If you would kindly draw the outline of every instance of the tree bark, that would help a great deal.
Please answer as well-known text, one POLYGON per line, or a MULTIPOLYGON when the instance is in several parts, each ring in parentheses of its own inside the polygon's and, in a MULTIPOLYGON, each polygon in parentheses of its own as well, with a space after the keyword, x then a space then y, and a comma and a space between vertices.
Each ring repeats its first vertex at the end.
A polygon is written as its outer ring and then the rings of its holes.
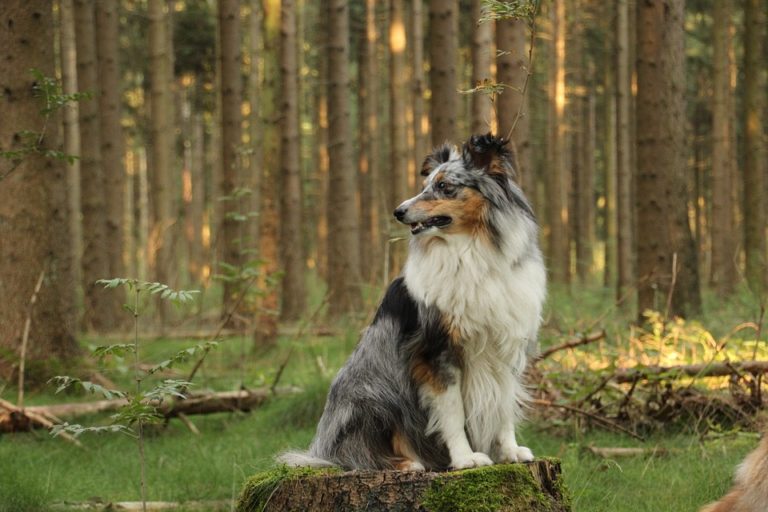
POLYGON ((457 81, 458 11, 457 0, 429 0, 429 58, 430 66, 429 79, 431 92, 430 113, 431 140, 434 147, 446 142, 457 143, 456 127, 458 107, 457 88, 457 81))
MULTIPOLYGON (((172 250, 171 245, 172 225, 174 221, 171 214, 172 169, 171 164, 171 124, 170 111, 171 97, 169 88, 170 66, 166 16, 166 0, 148 0, 149 34, 150 106, 150 156, 149 160, 150 202, 152 208, 150 237, 148 250, 150 261, 154 261, 154 280, 169 285, 172 250)), ((169 312, 167 301, 157 300, 157 306, 161 326, 166 323, 169 312)))
POLYGON ((109 265, 109 246, 111 242, 106 235, 106 224, 107 212, 104 177, 101 154, 101 127, 99 121, 99 87, 96 52, 94 0, 75 0, 75 18, 78 86, 79 91, 91 92, 94 96, 79 103, 79 122, 81 141, 81 200, 83 235, 82 273, 84 296, 84 311, 83 320, 86 327, 102 332, 113 327, 116 320, 113 299, 95 281, 111 277, 109 265))
POLYGON ((564 492, 559 461, 538 460, 530 463, 503 465, 447 473, 386 471, 323 472, 307 475, 285 473, 274 490, 258 483, 265 477, 257 474, 246 483, 237 504, 237 512, 297 510, 315 512, 336 510, 378 512, 420 510, 446 511, 451 510, 503 510, 512 512, 535 511, 563 512, 571 509, 564 492))
POLYGON ((711 197, 711 237, 712 241, 711 280, 718 293, 724 296, 730 295, 734 290, 737 279, 738 250, 735 240, 733 228, 735 224, 732 186, 735 169, 734 163, 731 159, 733 155, 731 136, 733 132, 731 125, 732 115, 731 110, 730 61, 731 45, 730 34, 732 7, 730 0, 721 0, 713 4, 713 81, 712 122, 712 168, 711 197))
MULTIPOLYGON (((471 19, 472 24, 471 45, 471 53, 472 71, 470 88, 491 80, 491 69, 493 24, 488 21, 482 23, 478 21, 482 14, 482 0, 472 0, 471 6, 472 10, 471 19)), ((471 113, 470 126, 472 134, 483 134, 491 131, 492 121, 491 97, 483 92, 475 92, 471 98, 471 113)))
MULTIPOLYGON (((424 31, 423 0, 411 0, 409 4, 411 21, 411 35, 409 42, 411 46, 412 70, 411 84, 412 88, 412 101, 414 132, 413 152, 412 159, 419 166, 428 153, 428 145, 427 136, 429 119, 424 113, 425 76, 424 69, 424 31)), ((421 183, 417 178, 415 188, 420 189, 421 183)))
POLYGON ((766 16, 764 3, 759 0, 746 0, 744 6, 745 31, 744 36, 744 90, 743 121, 744 147, 744 244, 746 259, 746 280, 751 289, 760 294, 765 290, 766 280, 766 210, 764 193, 766 168, 765 155, 765 136, 762 119, 766 101, 764 74, 765 64, 764 44, 766 16))
POLYGON ((358 307, 361 295, 360 285, 361 279, 359 252, 359 210, 356 197, 356 176, 352 164, 350 117, 350 93, 348 68, 349 56, 349 4, 343 0, 329 0, 326 26, 328 41, 328 116, 329 122, 328 143, 329 163, 328 218, 328 271, 329 313, 334 316, 352 312, 358 307))
POLYGON ((557 283, 564 283, 569 280, 570 268, 570 252, 568 236, 568 214, 566 158, 566 145, 565 94, 565 0, 554 0, 549 6, 552 25, 552 39, 549 74, 550 82, 549 115, 548 125, 549 135, 549 162, 548 219, 549 227, 548 248, 549 264, 552 280, 557 283))
POLYGON ((579 159, 577 182, 575 186, 577 193, 577 208, 576 213, 578 218, 576 238, 576 268, 579 279, 582 283, 586 282, 592 273, 595 241, 595 192, 596 188, 595 177, 595 140, 596 120, 594 88, 591 77, 595 67, 590 64, 585 66, 586 71, 590 76, 583 82, 583 88, 586 96, 579 99, 581 104, 580 111, 582 115, 580 120, 581 142, 574 155, 579 159))
POLYGON ((303 248, 302 223, 303 200, 300 161, 301 149, 299 128, 298 56, 296 6, 293 0, 282 0, 280 25, 281 109, 280 172, 282 193, 281 200, 281 221, 280 250, 283 273, 281 319, 295 322, 303 313, 306 305, 305 260, 303 248))
POLYGON ((632 181, 634 173, 631 167, 633 142, 631 124, 631 77, 629 49, 629 0, 617 0, 616 5, 615 45, 616 65, 615 85, 617 142, 616 147, 617 163, 616 186, 617 263, 617 279, 616 298, 622 299, 634 282, 633 242, 635 228, 632 218, 632 181))
POLYGON ((46 77, 54 77, 53 21, 51 5, 47 0, 16 0, 3 4, 3 22, 0 26, 0 91, 0 110, 4 113, 0 128, 0 151, 20 150, 24 145, 23 129, 39 133, 45 130, 40 141, 40 151, 12 160, 0 158, 0 259, 0 295, 3 299, 0 316, 0 375, 5 381, 10 379, 16 351, 21 341, 25 322, 30 314, 30 301, 39 276, 44 272, 44 280, 31 316, 27 361, 44 361, 56 358, 65 359, 77 353, 78 349, 75 340, 75 304, 71 249, 67 213, 67 175, 64 162, 42 156, 42 151, 61 149, 57 127, 60 119, 55 111, 46 122, 41 112, 42 98, 36 96, 34 79, 29 68, 39 69, 46 77))
POLYGON ((279 99, 279 60, 280 0, 268 0, 264 5, 263 17, 264 53, 264 78, 260 107, 263 131, 261 141, 263 153, 261 176, 261 202, 259 216, 260 227, 259 256, 263 262, 261 276, 258 283, 258 288, 263 294, 260 298, 254 340, 257 346, 270 345, 276 341, 279 310, 279 301, 278 290, 270 282, 274 280, 278 271, 279 245, 279 229, 278 206, 280 201, 279 178, 277 174, 280 138, 278 105, 279 99))
POLYGON ((604 165, 605 201, 604 220, 605 232, 604 286, 609 289, 615 289, 617 276, 617 239, 618 235, 617 220, 617 157, 616 103, 615 88, 615 72, 612 62, 614 57, 612 44, 608 43, 609 49, 605 69, 605 77, 604 134, 603 145, 604 165))
POLYGON ((696 252, 688 221, 688 208, 685 173, 686 169, 685 132, 685 63, 683 22, 684 0, 647 0, 637 5, 637 72, 638 76, 637 99, 638 168, 636 178, 638 308, 640 313, 648 309, 663 311, 670 315, 684 316, 700 312, 701 306, 696 252))
MULTIPOLYGON (((105 187, 104 194, 106 201, 106 224, 107 254, 109 266, 109 277, 121 277, 126 275, 124 260, 123 204, 126 175, 123 164, 124 152, 121 112, 121 83, 118 42, 119 22, 118 4, 116 0, 98 0, 96 4, 96 45, 98 60, 98 75, 99 87, 98 100, 101 142, 101 156, 105 187)), ((116 319, 123 318, 120 314, 123 301, 119 293, 112 292, 101 299, 110 301, 116 319)))
POLYGON ((518 181, 530 200, 535 199, 535 178, 532 171, 530 129, 530 116, 528 94, 523 94, 522 90, 529 72, 528 54, 528 28, 523 20, 498 20, 496 25, 497 69, 497 82, 506 85, 505 90, 497 97, 498 131, 499 136, 511 138, 516 154, 518 181))

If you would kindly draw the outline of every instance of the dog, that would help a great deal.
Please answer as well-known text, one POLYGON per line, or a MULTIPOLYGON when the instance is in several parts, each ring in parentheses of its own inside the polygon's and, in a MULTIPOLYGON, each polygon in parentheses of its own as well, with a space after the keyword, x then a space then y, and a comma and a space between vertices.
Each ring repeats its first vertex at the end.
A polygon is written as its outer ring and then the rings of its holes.
POLYGON ((748 455, 736 471, 735 482, 730 492, 718 501, 702 508, 699 512, 768 512, 768 435, 763 435, 758 447, 748 455))
POLYGON ((447 144, 434 150, 425 160, 421 173, 425 178, 421 193, 398 206, 393 216, 411 229, 410 251, 401 275, 392 282, 357 347, 333 381, 309 452, 282 454, 277 461, 294 466, 339 466, 346 469, 453 470, 534 459, 530 449, 517 443, 516 432, 529 397, 523 378, 527 363, 538 351, 537 337, 546 290, 546 271, 537 241, 538 226, 529 203, 514 179, 514 158, 504 139, 488 135, 474 136, 459 149, 447 144))

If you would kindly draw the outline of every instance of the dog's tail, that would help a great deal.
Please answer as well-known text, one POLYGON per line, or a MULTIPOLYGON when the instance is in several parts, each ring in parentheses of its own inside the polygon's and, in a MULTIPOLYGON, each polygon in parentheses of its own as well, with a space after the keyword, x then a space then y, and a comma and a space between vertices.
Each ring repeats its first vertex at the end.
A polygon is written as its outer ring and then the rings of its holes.
POLYGON ((297 451, 289 451, 281 454, 276 457, 277 462, 288 466, 299 467, 306 467, 321 468, 334 467, 337 465, 332 462, 313 455, 307 451, 303 452, 297 451))

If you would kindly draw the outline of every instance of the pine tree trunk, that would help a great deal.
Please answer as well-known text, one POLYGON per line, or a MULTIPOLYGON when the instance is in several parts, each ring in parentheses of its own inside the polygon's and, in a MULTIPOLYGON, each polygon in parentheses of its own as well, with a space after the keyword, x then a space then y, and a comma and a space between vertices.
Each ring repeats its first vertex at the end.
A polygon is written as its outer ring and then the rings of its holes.
POLYGON ((84 294, 84 322, 86 327, 101 331, 111 329, 116 321, 112 298, 106 296, 112 293, 104 290, 95 281, 111 277, 109 263, 109 246, 111 242, 106 236, 107 200, 101 154, 101 127, 99 121, 98 77, 95 32, 94 0, 74 0, 75 14, 78 90, 94 92, 94 97, 79 103, 79 122, 81 142, 81 200, 83 235, 82 273, 84 294))
POLYGON ((522 93, 529 70, 528 55, 528 28, 523 20, 499 20, 496 25, 497 69, 497 81, 507 86, 497 99, 498 117, 498 135, 511 138, 516 152, 518 167, 518 181, 531 201, 535 196, 535 178, 532 167, 531 155, 529 93, 522 93))
MULTIPOLYGON (((218 203, 222 209, 221 254, 222 262, 228 267, 240 268, 244 259, 246 225, 242 220, 241 199, 235 197, 235 189, 241 185, 240 166, 238 154, 242 145, 241 111, 242 103, 242 84, 240 38, 240 23, 239 0, 219 0, 218 5, 221 69, 221 121, 222 133, 220 149, 221 153, 222 173, 218 191, 220 195, 218 203)), ((245 284, 237 280, 225 280, 222 317, 233 311, 238 303, 242 306, 244 302, 239 300, 245 284)))
POLYGON ((323 51, 327 46, 327 31, 325 27, 326 17, 328 10, 328 0, 320 0, 317 4, 317 15, 315 31, 315 44, 318 49, 317 55, 318 79, 313 91, 314 111, 314 145, 315 151, 314 158, 316 162, 313 211, 316 220, 315 243, 314 249, 316 264, 320 277, 327 282, 328 274, 328 196, 329 174, 328 139, 328 101, 327 97, 328 69, 328 58, 327 51, 323 51))
POLYGON ((732 188, 732 175, 735 171, 731 146, 734 142, 731 139, 732 130, 731 126, 732 114, 729 109, 731 92, 730 81, 730 34, 732 5, 730 0, 721 0, 713 4, 713 88, 714 92, 712 104, 712 168, 711 197, 711 225, 712 249, 711 272, 712 283, 720 295, 730 295, 735 287, 737 276, 737 246, 735 242, 733 228, 735 224, 732 188))
MULTIPOLYGON (((262 17, 261 8, 262 0, 249 0, 250 10, 248 18, 248 45, 249 59, 247 97, 250 109, 248 120, 249 151, 248 158, 248 172, 244 182, 250 188, 251 196, 249 203, 249 213, 259 214, 261 207, 261 182, 263 157, 261 111, 259 99, 260 98, 262 78, 260 74, 259 64, 262 50, 262 17)), ((250 238, 249 242, 252 246, 258 245, 260 237, 260 223, 257 217, 249 223, 248 234, 250 238)))
POLYGON ((201 283, 204 279, 203 268, 204 264, 202 232, 204 223, 205 200, 204 183, 204 123, 202 114, 197 112, 191 112, 190 120, 191 126, 189 173, 190 177, 190 193, 186 215, 187 223, 188 257, 188 266, 189 278, 192 283, 201 283))
POLYGON ((356 195, 356 176, 352 163, 350 119, 350 90, 348 64, 349 60, 349 4, 343 0, 330 0, 326 24, 328 43, 328 117, 329 121, 328 142, 329 165, 328 216, 328 267, 329 313, 334 316, 355 311, 361 296, 360 289, 361 277, 359 255, 359 218, 356 195))
POLYGON ((436 146, 446 142, 457 143, 456 125, 458 109, 457 82, 458 10, 457 0, 429 0, 429 56, 430 68, 429 79, 431 92, 430 109, 431 145, 436 146))
MULTIPOLYGON (((171 130, 169 77, 171 73, 169 67, 166 13, 166 2, 162 0, 148 0, 149 30, 149 62, 151 86, 150 95, 150 154, 148 170, 150 188, 151 220, 149 247, 149 259, 154 261, 154 280, 161 283, 169 284, 171 260, 171 238, 173 219, 171 215, 172 170, 171 165, 171 130)), ((160 322, 163 327, 168 319, 169 311, 167 302, 160 299, 157 303, 160 322)))
MULTIPOLYGON (((124 260, 123 204, 126 172, 123 165, 124 149, 123 134, 121 122, 121 83, 118 40, 119 14, 117 0, 98 0, 96 4, 96 44, 98 61, 99 101, 99 116, 101 135, 101 156, 105 188, 104 193, 106 204, 106 225, 107 253, 109 268, 109 277, 118 277, 127 275, 124 260)), ((103 298, 113 310, 114 317, 118 323, 125 316, 121 315, 123 300, 120 293, 113 291, 103 298)))
MULTIPOLYGON (((411 53, 412 63, 412 101, 414 132, 413 153, 412 157, 418 168, 428 152, 427 134, 428 130, 426 126, 428 119, 424 113, 425 76, 424 71, 424 33, 423 0, 412 0, 409 2, 411 23, 411 36, 409 40, 412 49, 411 53)), ((421 182, 417 178, 416 183, 416 190, 420 189, 421 182)))
POLYGON ((561 478, 560 463, 548 460, 538 460, 530 463, 499 465, 476 469, 444 473, 387 471, 359 471, 340 473, 332 470, 309 472, 305 469, 296 470, 296 474, 291 474, 291 470, 277 470, 255 475, 245 485, 237 504, 238 512, 298 510, 306 512, 320 512, 340 510, 352 512, 427 511, 446 511, 501 510, 511 512, 565 512, 571 510, 569 498, 561 478))
POLYGON ((302 225, 303 200, 300 161, 301 149, 299 131, 298 57, 296 7, 294 0, 282 0, 280 26, 281 108, 280 174, 282 194, 281 198, 280 245, 281 262, 283 267, 281 318, 292 322, 299 319, 305 309, 306 288, 305 283, 305 260, 303 248, 302 225))
POLYGON ((363 277, 369 283, 373 283, 378 277, 382 255, 381 244, 380 215, 387 213, 382 211, 377 196, 381 193, 380 188, 378 157, 379 153, 377 111, 378 91, 376 79, 376 51, 377 33, 375 19, 375 0, 365 0, 365 30, 361 32, 361 39, 359 43, 359 56, 358 73, 360 106, 358 123, 360 136, 359 167, 359 180, 361 212, 361 230, 360 253, 363 277))
POLYGON ((14 160, 0 158, 0 262, 0 295, 3 299, 0 316, 0 379, 11 379, 12 367, 21 344, 25 323, 30 312, 30 301, 39 277, 43 274, 43 282, 30 318, 29 344, 26 352, 27 362, 69 358, 79 351, 75 339, 75 284, 72 277, 73 263, 67 217, 67 172, 63 161, 44 157, 42 151, 61 149, 58 130, 59 120, 57 111, 46 121, 41 114, 42 100, 36 95, 34 79, 29 68, 37 69, 47 77, 54 77, 53 21, 51 3, 46 0, 16 0, 3 3, 3 22, 0 26, 0 89, 4 91, 0 98, 0 109, 3 113, 3 120, 0 124, 0 151, 22 150, 28 140, 20 133, 25 130, 39 133, 45 130, 40 142, 40 150, 14 160))
POLYGON ((684 0, 647 0, 637 5, 637 67, 638 81, 637 103, 638 165, 636 181, 638 307, 640 312, 651 309, 682 316, 698 313, 701 308, 696 251, 688 222, 688 208, 686 188, 685 113, 685 64, 683 20, 684 0))
POLYGON ((766 210, 764 193, 766 166, 765 158, 766 150, 762 118, 766 102, 765 82, 764 78, 765 60, 764 46, 766 15, 764 2, 757 0, 746 0, 744 14, 745 23, 744 42, 744 100, 743 110, 744 158, 744 244, 746 259, 746 280, 751 289, 761 294, 765 289, 766 281, 766 210))
POLYGON ((550 80, 549 141, 549 176, 547 180, 548 189, 548 218, 549 224, 548 253, 552 280, 557 283, 568 282, 570 270, 570 251, 568 238, 568 210, 566 164, 566 156, 565 83, 565 0, 554 0, 550 5, 550 13, 552 24, 552 40, 549 75, 550 80))
POLYGON ((617 20, 615 26, 616 48, 616 91, 617 167, 616 190, 617 244, 617 299, 622 299, 634 282, 633 249, 634 227, 632 220, 632 184, 633 172, 631 167, 632 159, 631 147, 633 144, 630 114, 631 96, 630 82, 631 78, 629 50, 629 0, 617 0, 616 5, 617 20))
POLYGON ((618 234, 617 223, 616 183, 617 163, 616 152, 617 144, 616 115, 615 74, 612 61, 614 57, 612 44, 608 42, 608 56, 606 60, 604 86, 605 91, 603 152, 604 158, 605 208, 604 214, 605 236, 604 271, 603 281, 605 288, 614 289, 616 285, 617 265, 617 238, 618 234))
MULTIPOLYGON (((580 123, 581 139, 575 155, 579 160, 577 182, 576 186, 578 205, 576 213, 578 217, 578 230, 576 236, 576 266, 578 277, 582 283, 586 282, 591 274, 593 265, 593 253, 595 242, 595 157, 595 107, 594 86, 591 82, 591 76, 584 81, 583 88, 587 97, 579 98, 581 105, 580 110, 581 114, 580 123)), ((591 64, 584 67, 590 75, 594 70, 591 64)))
POLYGON ((278 105, 279 99, 279 58, 280 0, 269 0, 264 3, 263 28, 262 33, 264 37, 264 77, 260 108, 262 119, 262 143, 263 157, 261 175, 261 201, 259 215, 260 228, 259 249, 259 256, 263 264, 258 288, 263 294, 260 298, 254 338, 257 346, 270 345, 275 342, 277 335, 277 322, 279 311, 279 301, 278 290, 269 282, 274 280, 278 271, 279 245, 279 230, 278 207, 280 201, 279 178, 277 171, 279 167, 278 155, 280 142, 278 105))
MULTIPOLYGON (((471 47, 472 74, 470 87, 476 87, 480 84, 491 79, 491 66, 492 50, 491 46, 493 31, 493 25, 489 21, 478 23, 482 13, 482 0, 472 0, 471 20, 473 28, 472 32, 471 47)), ((470 127, 473 134, 489 133, 492 124, 491 96, 483 92, 475 92, 471 98, 471 116, 470 127)))

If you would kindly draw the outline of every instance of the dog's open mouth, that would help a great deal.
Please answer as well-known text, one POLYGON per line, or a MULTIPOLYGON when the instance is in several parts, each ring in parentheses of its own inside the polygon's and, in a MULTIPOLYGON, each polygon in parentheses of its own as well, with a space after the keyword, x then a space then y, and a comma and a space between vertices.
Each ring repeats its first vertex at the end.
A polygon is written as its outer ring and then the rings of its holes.
POLYGON ((416 235, 430 228, 435 227, 440 228, 448 225, 452 223, 452 218, 447 216, 434 216, 436 217, 431 217, 421 222, 415 223, 410 223, 411 234, 416 235))

